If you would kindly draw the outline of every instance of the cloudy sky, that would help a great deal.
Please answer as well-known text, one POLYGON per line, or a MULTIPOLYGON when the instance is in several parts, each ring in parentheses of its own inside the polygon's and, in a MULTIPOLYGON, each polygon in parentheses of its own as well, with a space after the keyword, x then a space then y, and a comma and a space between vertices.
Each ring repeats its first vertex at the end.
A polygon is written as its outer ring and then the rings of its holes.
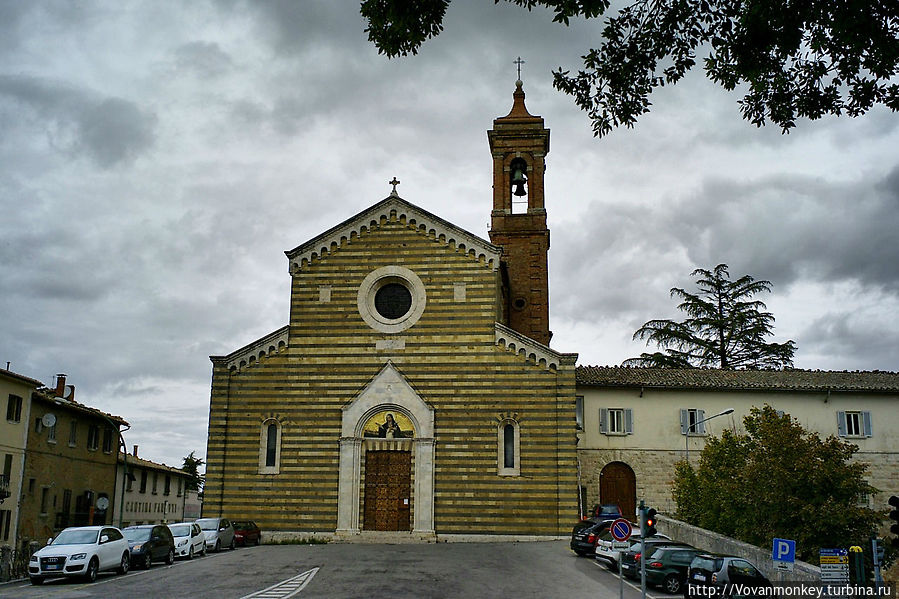
POLYGON ((741 119, 735 96, 714 87, 699 72, 653 96, 653 111, 632 128, 596 140, 585 115, 551 85, 553 68, 578 69, 580 55, 598 43, 599 22, 554 25, 549 14, 481 0, 458 0, 449 7, 443 34, 426 44, 417 57, 387 60, 367 41, 357 1, 27 2, 0 0, 0 365, 51 385, 55 372, 67 373, 80 401, 125 417, 132 425, 125 441, 141 445, 140 456, 178 466, 189 451, 205 456, 211 365, 207 356, 226 354, 287 323, 290 281, 284 252, 389 195, 388 179, 398 176, 400 196, 486 239, 491 201, 491 161, 485 131, 511 108, 516 56, 521 56, 528 109, 544 117, 553 137, 547 161, 546 200, 552 234, 550 265, 552 347, 580 354, 580 364, 616 364, 646 349, 631 334, 649 318, 679 316, 667 290, 691 285, 691 270, 727 262, 733 274, 772 280, 774 292, 762 298, 776 317, 775 340, 797 342, 796 367, 831 370, 897 370, 899 355, 899 115, 878 108, 862 118, 806 121, 786 137, 775 128, 757 129, 741 119))

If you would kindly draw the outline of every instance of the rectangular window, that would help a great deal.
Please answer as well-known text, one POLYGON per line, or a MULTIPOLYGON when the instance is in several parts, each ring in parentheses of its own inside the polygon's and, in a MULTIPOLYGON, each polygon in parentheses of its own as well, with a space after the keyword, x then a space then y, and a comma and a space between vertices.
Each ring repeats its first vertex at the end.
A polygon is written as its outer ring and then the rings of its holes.
POLYGON ((40 434, 43 430, 43 423, 42 418, 39 417, 35 419, 35 433, 40 434))
POLYGON ((62 513, 69 514, 71 507, 72 491, 66 488, 63 493, 62 506, 62 513))
POLYGON ((4 459, 3 474, 8 482, 11 477, 12 464, 13 456, 12 454, 5 454, 4 459))
POLYGON ((70 424, 70 434, 68 443, 70 447, 75 447, 77 442, 77 420, 72 420, 70 424))
POLYGON ((23 402, 22 398, 16 395, 11 394, 8 396, 7 413, 7 420, 11 422, 18 422, 21 420, 22 402, 23 402))
POLYGON ((47 439, 48 443, 56 443, 56 426, 55 424, 47 429, 47 439))
POLYGON ((576 396, 576 422, 577 430, 584 430, 584 396, 576 396))
POLYGON ((29 495, 33 495, 35 490, 35 484, 36 480, 34 478, 30 478, 28 484, 28 491, 29 495))
POLYGON ((168 495, 170 495, 171 489, 171 479, 170 475, 165 475, 164 484, 164 489, 163 494, 167 496, 168 495))
POLYGON ((840 437, 857 437, 864 438, 873 437, 871 413, 868 411, 837 411, 838 433, 840 437))
POLYGON ((177 496, 181 497, 183 490, 183 481, 184 480, 179 477, 177 480, 177 496))
POLYGON ((0 510, 0 538, 4 541, 9 541, 11 518, 11 510, 0 510))
POLYGON ((135 479, 133 473, 129 471, 125 476, 126 482, 126 490, 130 492, 133 491, 133 483, 135 479))
POLYGON ((680 409, 681 434, 686 435, 706 435, 704 410, 698 409, 680 409))
POLYGON ((633 420, 632 409, 616 408, 602 408, 600 411, 600 433, 608 435, 625 435, 633 433, 633 420))
POLYGON ((141 473, 139 492, 142 493, 146 493, 147 485, 147 470, 143 470, 141 473))
POLYGON ((103 453, 112 453, 113 441, 112 443, 113 435, 113 429, 108 426, 104 428, 103 441, 103 453))
POLYGON ((43 487, 42 489, 40 507, 40 514, 47 514, 47 501, 49 492, 49 488, 43 487))
POLYGON ((99 445, 99 426, 91 424, 88 429, 87 448, 90 450, 96 450, 99 445))
POLYGON ((157 494, 158 472, 154 472, 153 474, 152 487, 152 494, 157 494))

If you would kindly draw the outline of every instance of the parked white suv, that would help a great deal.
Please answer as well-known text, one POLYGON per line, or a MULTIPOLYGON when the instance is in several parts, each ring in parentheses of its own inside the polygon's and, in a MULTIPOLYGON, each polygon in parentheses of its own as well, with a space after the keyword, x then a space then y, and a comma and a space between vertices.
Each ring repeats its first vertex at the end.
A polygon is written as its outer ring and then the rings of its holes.
POLYGON ((224 547, 228 547, 233 550, 235 548, 234 529, 230 521, 226 518, 204 518, 196 521, 204 533, 207 550, 218 552, 224 547))
POLYGON ((128 572, 130 565, 130 554, 128 542, 118 528, 107 526, 91 526, 87 527, 70 527, 63 530, 45 546, 31 556, 28 569, 30 581, 34 585, 40 585, 46 578, 63 577, 81 577, 90 583, 96 580, 98 572, 108 570, 116 570, 123 575, 128 572))
POLYGON ((181 557, 186 557, 191 560, 196 555, 206 555, 206 539, 205 535, 196 522, 181 522, 167 525, 174 536, 176 556, 181 557))

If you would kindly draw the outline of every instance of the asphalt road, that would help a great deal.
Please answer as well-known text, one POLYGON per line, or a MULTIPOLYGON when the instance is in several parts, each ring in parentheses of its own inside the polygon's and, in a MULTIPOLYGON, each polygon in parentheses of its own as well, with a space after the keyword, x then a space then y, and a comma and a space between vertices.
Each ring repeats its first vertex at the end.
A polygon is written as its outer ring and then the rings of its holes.
MULTIPOLYGON (((404 545, 348 544, 264 546, 226 551, 190 561, 178 561, 174 566, 156 565, 149 571, 133 571, 124 576, 104 572, 93 585, 67 580, 50 580, 38 588, 21 581, 0 585, 0 597, 20 599, 37 598, 70 599, 112 598, 147 599, 187 598, 256 599, 363 598, 374 597, 397 598, 580 598, 619 599, 619 578, 590 558, 578 558, 569 550, 567 541, 549 542, 408 544, 404 545)), ((626 584, 624 599, 640 599, 639 588, 626 584)), ((669 597, 659 592, 652 592, 657 599, 669 597)))

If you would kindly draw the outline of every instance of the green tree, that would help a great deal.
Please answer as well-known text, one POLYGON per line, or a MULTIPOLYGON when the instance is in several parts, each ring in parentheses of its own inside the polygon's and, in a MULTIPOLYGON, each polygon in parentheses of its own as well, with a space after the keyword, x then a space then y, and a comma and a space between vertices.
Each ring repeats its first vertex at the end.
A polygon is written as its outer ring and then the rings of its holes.
POLYGON ((881 522, 882 514, 858 504, 859 497, 876 492, 865 480, 868 466, 852 459, 859 448, 832 436, 822 440, 817 434, 806 431, 798 422, 766 405, 762 408, 754 408, 743 420, 745 433, 739 434, 725 430, 720 438, 710 438, 700 456, 699 466, 696 471, 684 461, 677 464, 673 492, 677 507, 677 517, 689 523, 765 548, 770 548, 773 537, 795 539, 799 558, 809 562, 816 560, 819 548, 861 545, 881 522))
POLYGON ((691 275, 697 278, 698 293, 691 293, 679 288, 671 288, 671 296, 681 299, 678 309, 686 313, 688 318, 681 322, 660 319, 647 321, 632 337, 657 344, 664 352, 644 353, 639 357, 626 360, 623 365, 680 368, 703 367, 718 367, 724 369, 751 369, 791 367, 796 346, 792 340, 781 344, 765 342, 765 338, 773 333, 774 317, 762 301, 750 299, 762 291, 770 292, 772 283, 746 275, 731 281, 727 264, 719 264, 713 270, 697 269, 691 275))
MULTIPOLYGON (((591 118, 594 134, 601 137, 620 125, 632 127, 640 115, 650 111, 649 95, 656 88, 677 83, 695 66, 700 51, 707 77, 729 91, 745 92, 739 103, 743 118, 760 127, 769 120, 787 133, 799 118, 817 119, 825 115, 862 115, 878 103, 899 111, 899 86, 894 79, 899 71, 899 3, 893 0, 635 0, 604 21, 599 48, 589 49, 583 57, 584 69, 573 75, 560 67, 554 74, 554 87, 570 95, 591 118)), ((361 13, 368 20, 367 35, 382 54, 392 57, 416 54, 422 43, 443 31, 443 18, 451 0, 362 0, 361 13)), ((574 18, 595 19, 606 15, 610 0, 504 0, 523 8, 547 7, 554 13, 553 21, 566 25, 574 18)))
POLYGON ((205 475, 199 472, 199 468, 206 463, 200 458, 195 456, 195 452, 193 450, 189 455, 183 458, 183 463, 182 470, 190 475, 186 484, 188 490, 201 491, 205 482, 205 475))

